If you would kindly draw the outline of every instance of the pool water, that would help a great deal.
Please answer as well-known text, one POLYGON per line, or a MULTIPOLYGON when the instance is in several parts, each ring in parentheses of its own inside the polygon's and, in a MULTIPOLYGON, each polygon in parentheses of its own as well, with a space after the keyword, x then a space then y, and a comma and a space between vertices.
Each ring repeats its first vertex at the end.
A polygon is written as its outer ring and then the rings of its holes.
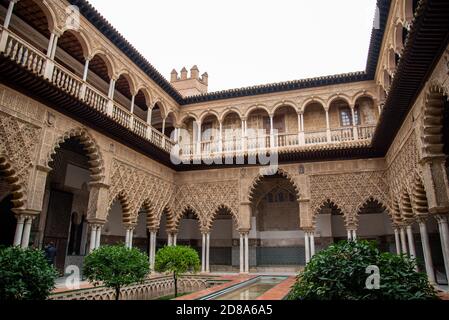
POLYGON ((256 278, 218 292, 202 298, 202 300, 255 300, 266 292, 282 282, 288 278, 286 277, 280 277, 262 276, 256 278))

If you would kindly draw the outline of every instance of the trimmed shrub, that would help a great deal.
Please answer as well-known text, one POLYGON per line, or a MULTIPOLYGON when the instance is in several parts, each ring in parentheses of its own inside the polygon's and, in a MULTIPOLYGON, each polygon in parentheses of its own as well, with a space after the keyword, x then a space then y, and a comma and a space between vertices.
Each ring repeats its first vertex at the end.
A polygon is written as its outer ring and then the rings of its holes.
POLYGON ((327 248, 314 256, 303 272, 298 275, 297 281, 287 299, 294 300, 419 300, 436 299, 436 292, 429 282, 426 274, 415 271, 416 261, 405 256, 400 256, 389 253, 381 253, 374 242, 362 241, 343 241, 327 248), (376 266, 379 272, 379 288, 373 288, 367 284, 373 284, 369 267, 376 266))

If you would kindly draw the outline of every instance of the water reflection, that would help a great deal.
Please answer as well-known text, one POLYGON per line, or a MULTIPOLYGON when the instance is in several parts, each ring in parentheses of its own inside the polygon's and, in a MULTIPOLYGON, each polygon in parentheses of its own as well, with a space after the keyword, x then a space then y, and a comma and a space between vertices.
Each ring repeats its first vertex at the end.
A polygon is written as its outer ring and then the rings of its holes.
POLYGON ((257 281, 246 286, 232 291, 216 297, 211 300, 254 300, 272 288, 286 279, 287 278, 262 277, 257 280, 257 281))

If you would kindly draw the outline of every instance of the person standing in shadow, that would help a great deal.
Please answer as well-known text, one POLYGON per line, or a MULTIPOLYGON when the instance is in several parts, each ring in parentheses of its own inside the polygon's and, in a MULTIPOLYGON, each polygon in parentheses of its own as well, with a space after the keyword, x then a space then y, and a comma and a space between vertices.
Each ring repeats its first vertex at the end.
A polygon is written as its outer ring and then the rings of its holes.
POLYGON ((57 252, 57 250, 53 242, 49 242, 47 246, 45 248, 45 256, 49 264, 50 265, 54 266, 55 264, 55 260, 57 252))

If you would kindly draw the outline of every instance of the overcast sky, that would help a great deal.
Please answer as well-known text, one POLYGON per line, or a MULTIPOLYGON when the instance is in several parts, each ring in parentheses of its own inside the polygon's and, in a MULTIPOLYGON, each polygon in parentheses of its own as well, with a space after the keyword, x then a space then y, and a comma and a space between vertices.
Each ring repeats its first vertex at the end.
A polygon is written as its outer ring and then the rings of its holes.
POLYGON ((168 79, 173 68, 179 72, 184 65, 189 71, 194 64, 198 65, 201 74, 207 71, 209 75, 209 92, 214 91, 291 80, 356 71, 361 71, 365 69, 376 4, 375 0, 217 0, 130 0, 122 1, 100 0, 89 0, 110 23, 131 43, 168 79))

